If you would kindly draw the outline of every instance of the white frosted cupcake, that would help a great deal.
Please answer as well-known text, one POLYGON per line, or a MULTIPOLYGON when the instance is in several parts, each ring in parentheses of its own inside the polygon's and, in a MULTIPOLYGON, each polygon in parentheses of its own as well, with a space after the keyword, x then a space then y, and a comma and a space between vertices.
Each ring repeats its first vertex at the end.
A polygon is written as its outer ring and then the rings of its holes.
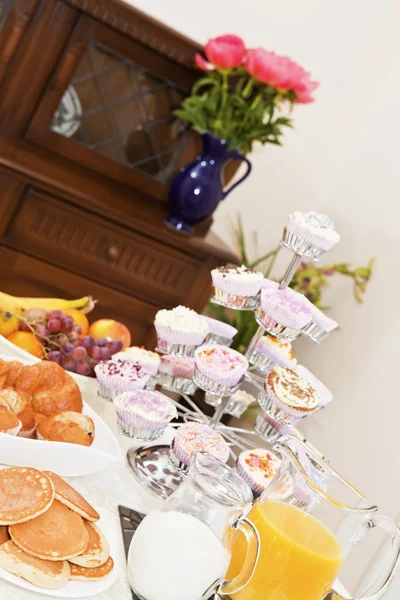
POLYGON ((226 395, 229 391, 233 392, 235 387, 239 385, 243 380, 248 367, 248 361, 242 354, 225 346, 215 345, 203 345, 195 351, 195 364, 194 379, 198 386, 211 393, 226 395))
POLYGON ((326 315, 320 310, 314 306, 312 309, 312 321, 307 327, 303 329, 302 333, 313 341, 318 344, 325 340, 329 336, 331 332, 338 328, 338 323, 334 320, 330 318, 326 315))
POLYGON ((122 432, 127 434, 131 437, 144 441, 150 441, 158 439, 163 433, 170 421, 178 416, 176 408, 173 402, 166 396, 160 392, 147 390, 139 390, 131 392, 125 392, 117 396, 114 400, 114 404, 118 418, 118 424, 122 432))
POLYGON ((311 303, 305 296, 289 288, 272 291, 267 289, 262 291, 260 299, 260 304, 256 312, 256 318, 259 324, 269 333, 282 339, 293 340, 300 334, 301 330, 311 322, 312 318, 311 303))
POLYGON ((108 400, 113 400, 119 394, 126 391, 132 391, 144 388, 149 379, 149 375, 140 365, 129 360, 113 359, 97 364, 94 368, 99 387, 99 395, 108 400))
POLYGON ((171 310, 160 310, 156 315, 154 323, 157 333, 157 337, 158 349, 166 353, 184 356, 192 356, 196 347, 203 343, 209 331, 208 325, 204 318, 197 314, 195 311, 183 306, 179 306, 171 310))
POLYGON ((220 321, 206 316, 202 317, 205 319, 209 327, 209 333, 205 341, 208 343, 218 344, 230 346, 232 342, 233 338, 237 334, 237 329, 229 324, 220 321))
POLYGON ((246 482, 251 488, 255 494, 261 494, 269 485, 279 470, 282 461, 273 453, 265 449, 253 449, 242 452, 237 459, 236 468, 238 473, 246 482))
POLYGON ((320 400, 319 404, 322 409, 333 400, 333 396, 331 391, 312 373, 306 368, 302 365, 297 365, 294 370, 300 374, 303 378, 308 380, 313 386, 317 390, 320 400))
POLYGON ((264 277, 262 273, 243 266, 228 265, 211 270, 212 281, 214 290, 214 300, 219 303, 234 308, 238 308, 251 310, 257 305, 258 297, 264 277))
POLYGON ((166 355, 161 357, 159 372, 157 379, 159 384, 168 388, 189 394, 193 394, 197 388, 193 381, 194 367, 194 358, 188 357, 167 356, 166 355))
POLYGON ((276 365, 292 368, 296 366, 297 362, 294 353, 291 342, 286 340, 282 340, 268 334, 261 337, 256 335, 250 343, 246 356, 250 362, 262 371, 266 373, 273 369, 276 365))
POLYGON ((336 232, 334 224, 328 216, 314 211, 306 212, 296 211, 289 216, 288 223, 284 231, 282 244, 299 254, 315 260, 319 259, 337 243, 340 241, 340 235, 336 232))
POLYGON ((272 417, 279 421, 286 423, 295 423, 306 416, 320 408, 320 398, 318 393, 314 386, 306 379, 302 377, 294 370, 283 367, 276 366, 267 376, 264 384, 265 394, 260 397, 260 404, 272 417))
POLYGON ((174 464, 185 471, 190 464, 192 453, 198 451, 206 451, 218 459, 225 463, 228 461, 230 454, 229 446, 220 433, 208 426, 203 424, 193 423, 186 423, 178 428, 174 439, 172 443, 170 456, 174 464))
POLYGON ((137 363, 148 373, 152 376, 155 376, 157 374, 160 364, 160 356, 155 352, 153 352, 141 347, 135 346, 128 348, 124 351, 113 355, 112 359, 130 360, 135 363, 137 363))

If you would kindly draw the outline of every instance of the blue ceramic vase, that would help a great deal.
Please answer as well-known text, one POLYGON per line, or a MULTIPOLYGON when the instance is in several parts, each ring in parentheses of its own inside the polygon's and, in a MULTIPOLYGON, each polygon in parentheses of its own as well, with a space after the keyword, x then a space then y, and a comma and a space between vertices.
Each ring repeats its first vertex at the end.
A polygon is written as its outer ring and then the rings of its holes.
POLYGON ((236 150, 228 150, 226 141, 204 132, 201 136, 203 145, 203 152, 191 163, 181 168, 175 177, 171 185, 169 195, 169 215, 164 221, 170 226, 177 230, 192 234, 195 225, 211 216, 221 200, 225 199, 227 195, 249 175, 252 167, 250 161, 236 150), (247 163, 247 171, 239 180, 227 190, 223 191, 223 167, 228 160, 241 160, 247 163))

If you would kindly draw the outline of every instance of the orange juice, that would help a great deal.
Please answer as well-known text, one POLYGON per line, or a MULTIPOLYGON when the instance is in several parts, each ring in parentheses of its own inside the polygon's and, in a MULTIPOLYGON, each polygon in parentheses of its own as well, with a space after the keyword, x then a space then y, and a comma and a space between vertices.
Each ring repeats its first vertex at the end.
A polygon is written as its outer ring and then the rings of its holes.
MULTIPOLYGON (((279 502, 257 502, 250 512, 248 517, 257 528, 260 536, 261 548, 259 561, 254 576, 242 591, 231 596, 235 600, 322 600, 330 590, 343 561, 339 544, 334 535, 312 516, 292 506, 279 502)), ((239 530, 234 538, 232 558, 228 572, 227 579, 234 577, 241 570, 246 550, 246 542, 243 535, 239 530)))

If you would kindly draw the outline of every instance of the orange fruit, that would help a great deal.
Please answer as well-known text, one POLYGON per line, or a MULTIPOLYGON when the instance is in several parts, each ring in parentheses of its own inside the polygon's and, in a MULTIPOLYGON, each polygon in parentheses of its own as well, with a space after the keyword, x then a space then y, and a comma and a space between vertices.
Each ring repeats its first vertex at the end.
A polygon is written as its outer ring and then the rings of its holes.
POLYGON ((44 358, 45 354, 44 348, 38 339, 33 333, 21 331, 16 331, 6 338, 7 340, 13 343, 17 346, 38 358, 44 358))
POLYGON ((82 332, 81 337, 87 335, 89 330, 89 323, 88 319, 85 314, 82 313, 79 309, 73 308, 68 308, 62 311, 62 312, 67 315, 72 317, 76 325, 80 325, 82 328, 82 332))
POLYGON ((114 340, 120 340, 123 344, 123 350, 130 346, 131 342, 131 335, 127 327, 123 324, 110 319, 101 319, 90 324, 89 333, 95 340, 104 337, 108 337, 114 340))

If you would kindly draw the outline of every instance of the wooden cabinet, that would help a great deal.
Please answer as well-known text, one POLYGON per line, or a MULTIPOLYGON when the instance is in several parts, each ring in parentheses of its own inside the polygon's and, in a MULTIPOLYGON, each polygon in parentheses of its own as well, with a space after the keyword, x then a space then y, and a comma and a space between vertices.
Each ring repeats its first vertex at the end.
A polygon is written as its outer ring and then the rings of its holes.
POLYGON ((168 186, 176 171, 197 154, 199 137, 172 116, 172 111, 188 93, 197 76, 192 64, 197 44, 117 0, 8 0, 0 14, 0 170, 0 288, 12 294, 71 297, 92 294, 99 301, 93 316, 118 318, 130 327, 134 343, 148 343, 154 336, 151 325, 155 312, 162 307, 172 307, 181 303, 201 311, 210 293, 210 269, 236 258, 209 230, 210 222, 203 224, 193 237, 186 237, 166 228, 163 221, 167 213, 168 186))

